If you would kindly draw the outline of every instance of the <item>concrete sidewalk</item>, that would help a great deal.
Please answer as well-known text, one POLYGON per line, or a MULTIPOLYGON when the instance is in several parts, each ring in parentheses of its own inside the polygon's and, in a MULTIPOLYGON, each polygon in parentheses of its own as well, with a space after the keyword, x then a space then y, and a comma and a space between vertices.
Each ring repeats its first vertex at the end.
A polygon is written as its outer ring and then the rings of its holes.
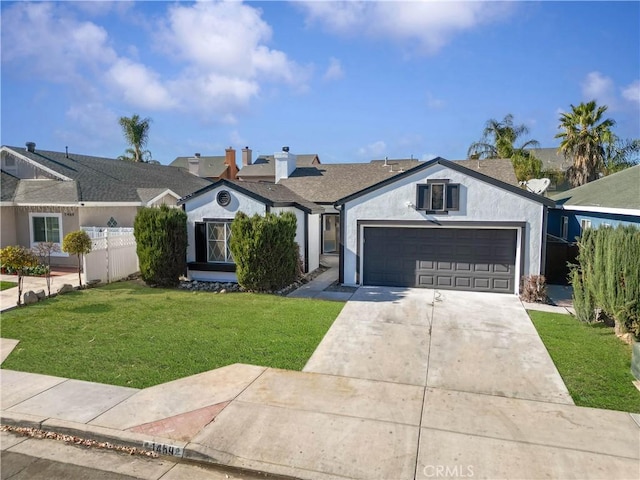
MULTIPOLYGON (((65 284, 70 284, 75 288, 79 286, 78 273, 66 273, 68 274, 51 275, 51 294, 56 293, 61 286, 65 284)), ((0 311, 6 311, 17 307, 17 286, 0 292, 0 311)), ((47 291, 46 279, 43 277, 24 276, 23 279, 23 287, 22 294, 31 290, 35 292, 42 290, 47 291)), ((17 276, 13 275, 0 274, 0 280, 17 283, 17 276)))
POLYGON ((331 288, 337 282, 339 273, 337 258, 327 257, 323 257, 323 264, 326 264, 329 268, 309 282, 303 285, 288 295, 288 297, 295 298, 311 298, 338 301, 348 301, 352 296, 356 288, 345 287, 331 288))
MULTIPOLYGON (((575 407, 517 296, 405 289, 360 288, 340 314, 302 373, 238 364, 141 390, 0 369, 2 424, 29 426, 137 447, 145 446, 189 459, 308 479, 422 479, 447 476, 483 478, 637 478, 640 466, 640 427, 629 413, 575 407)), ((2 340, 2 355, 17 343, 2 340)))

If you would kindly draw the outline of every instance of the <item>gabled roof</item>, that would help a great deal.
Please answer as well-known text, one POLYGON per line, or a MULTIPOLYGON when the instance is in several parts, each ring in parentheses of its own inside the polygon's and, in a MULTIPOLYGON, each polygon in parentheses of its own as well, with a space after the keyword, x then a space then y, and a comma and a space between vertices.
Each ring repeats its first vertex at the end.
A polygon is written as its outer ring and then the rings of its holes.
MULTIPOLYGON (((394 165, 390 165, 367 163, 346 163, 344 164, 324 164, 298 168, 286 179, 281 179, 279 183, 301 196, 316 203, 332 204, 338 199, 367 187, 380 181, 397 175, 403 171, 394 165)), ((412 165, 418 165, 420 161, 414 160, 412 165)))
MULTIPOLYGON (((256 177, 275 177, 275 163, 273 155, 261 155, 250 165, 243 166, 238 173, 238 177, 243 177, 247 178, 256 177)), ((317 154, 300 154, 296 156, 296 164, 297 168, 310 166, 316 164, 321 164, 317 154)))
POLYGON ((219 187, 222 186, 235 190, 259 201, 271 207, 283 207, 292 206, 297 207, 308 213, 321 213, 325 210, 318 205, 298 195, 283 185, 265 182, 244 182, 232 180, 222 179, 210 185, 182 198, 177 204, 181 205, 186 203, 190 200, 219 187))
POLYGON ((578 209, 579 208, 594 211, 605 211, 609 209, 623 209, 640 211, 640 164, 564 192, 559 193, 551 197, 564 208, 578 209))
MULTIPOLYGON (((210 184, 209 180, 195 176, 180 168, 144 163, 136 163, 101 157, 36 149, 33 153, 23 148, 2 146, 3 151, 42 167, 49 172, 54 172, 58 178, 65 178, 69 180, 19 180, 19 186, 15 188, 14 195, 20 193, 19 202, 35 203, 98 202, 139 203, 144 202, 141 193, 146 197, 148 188, 157 191, 170 190, 179 196, 183 196, 210 184)), ((6 180, 8 186, 16 183, 3 172, 2 179, 3 201, 6 180)))
POLYGON ((225 156, 201 156, 199 157, 178 157, 168 165, 170 166, 182 168, 188 171, 189 167, 189 159, 198 158, 200 176, 202 177, 219 178, 224 173, 227 168, 225 161, 226 160, 225 156))
POLYGON ((14 196, 19 184, 20 180, 16 177, 1 170, 0 175, 0 181, 1 185, 0 192, 0 198, 2 202, 9 201, 13 201, 14 196))
POLYGON ((399 180, 408 176, 427 169, 438 164, 477 179, 503 189, 548 206, 554 206, 555 202, 540 195, 535 194, 511 184, 496 179, 462 165, 457 162, 448 161, 439 157, 429 161, 424 162, 413 168, 405 171, 385 180, 379 182, 352 194, 344 197, 335 202, 338 205, 342 205, 348 202, 399 180))
MULTIPOLYGON (((298 168, 286 179, 281 179, 279 183, 284 185, 299 195, 317 203, 332 204, 342 198, 362 190, 381 181, 394 177, 412 168, 425 163, 414 159, 390 160, 375 160, 369 163, 333 164, 316 165, 309 167, 298 168)), ((518 185, 511 161, 507 159, 492 159, 479 161, 473 160, 463 160, 454 162, 470 169, 514 186, 518 185)))

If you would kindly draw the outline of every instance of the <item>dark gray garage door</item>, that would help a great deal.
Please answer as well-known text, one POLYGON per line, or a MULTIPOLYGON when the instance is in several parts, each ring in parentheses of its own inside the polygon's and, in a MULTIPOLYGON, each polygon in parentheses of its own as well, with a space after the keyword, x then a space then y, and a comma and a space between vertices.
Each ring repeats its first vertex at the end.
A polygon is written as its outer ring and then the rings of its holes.
POLYGON ((517 231, 513 229, 396 228, 382 227, 369 227, 364 229, 364 261, 363 284, 370 285, 403 286, 510 293, 514 292, 517 231))

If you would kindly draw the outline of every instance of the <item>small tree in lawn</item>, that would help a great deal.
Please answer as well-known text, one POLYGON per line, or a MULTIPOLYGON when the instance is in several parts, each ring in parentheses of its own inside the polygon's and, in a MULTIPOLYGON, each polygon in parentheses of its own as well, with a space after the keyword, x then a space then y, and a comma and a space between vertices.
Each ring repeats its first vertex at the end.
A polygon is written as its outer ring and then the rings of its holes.
POLYGON ((92 241, 88 234, 85 231, 80 230, 72 232, 64 236, 62 248, 64 252, 77 255, 78 260, 78 264, 79 286, 82 287, 81 273, 82 271, 83 256, 91 251, 92 247, 92 241))
POLYGON ((52 242, 40 242, 33 247, 33 252, 40 258, 41 262, 46 268, 45 277, 47 286, 48 296, 52 295, 51 294, 51 257, 52 253, 58 252, 60 251, 59 244, 52 242))
POLYGON ((0 263, 5 267, 15 271, 18 277, 18 297, 17 306, 21 305, 24 271, 28 268, 33 267, 37 265, 37 259, 34 253, 30 250, 21 246, 8 246, 0 250, 0 263))

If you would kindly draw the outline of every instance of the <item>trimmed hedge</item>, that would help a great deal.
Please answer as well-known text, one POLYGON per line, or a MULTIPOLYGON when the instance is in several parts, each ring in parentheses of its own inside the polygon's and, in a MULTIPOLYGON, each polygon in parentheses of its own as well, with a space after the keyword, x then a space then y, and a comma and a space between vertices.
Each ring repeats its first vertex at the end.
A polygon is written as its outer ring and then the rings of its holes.
POLYGON ((295 215, 289 211, 278 215, 268 213, 264 216, 256 215, 250 217, 239 211, 231 225, 231 232, 230 247, 236 267, 236 274, 239 284, 247 290, 262 292, 279 290, 293 283, 299 275, 299 251, 295 238, 297 221, 295 215))
POLYGON ((137 244, 136 250, 138 257, 142 279, 148 284, 166 287, 176 287, 179 283, 179 277, 186 272, 187 228, 187 214, 180 209, 163 205, 159 208, 155 207, 145 207, 138 211, 134 223, 134 234, 137 244))
POLYGON ((578 260, 579 264, 572 267, 571 278, 574 291, 574 305, 577 317, 582 321, 590 322, 596 320, 596 309, 600 309, 606 316, 614 319, 617 333, 629 332, 640 337, 640 229, 633 226, 620 226, 614 229, 610 227, 602 227, 598 229, 586 229, 578 243, 579 251, 578 260))

